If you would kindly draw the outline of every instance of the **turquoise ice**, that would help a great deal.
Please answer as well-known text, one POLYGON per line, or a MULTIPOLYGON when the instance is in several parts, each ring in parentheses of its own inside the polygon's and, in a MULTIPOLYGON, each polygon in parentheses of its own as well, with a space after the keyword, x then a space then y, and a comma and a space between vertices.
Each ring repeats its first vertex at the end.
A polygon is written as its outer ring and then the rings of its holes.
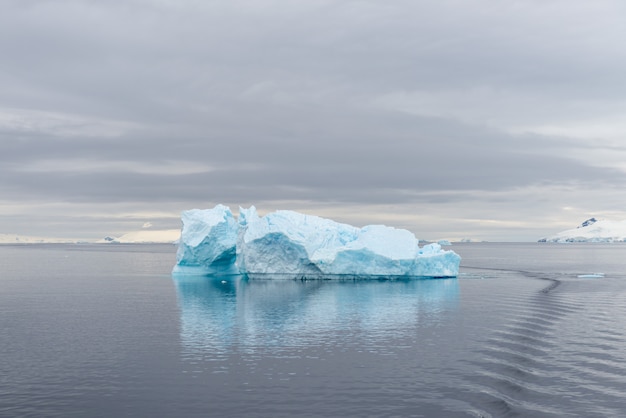
POLYGON ((444 251, 439 244, 429 244, 420 248, 416 237, 409 231, 381 225, 371 225, 360 228, 319 217, 291 211, 282 210, 260 217, 254 207, 240 210, 237 222, 228 206, 219 205, 212 209, 184 211, 182 215, 183 225, 174 273, 201 274, 237 274, 293 277, 360 276, 385 276, 454 277, 458 275, 460 257, 452 251, 444 251))

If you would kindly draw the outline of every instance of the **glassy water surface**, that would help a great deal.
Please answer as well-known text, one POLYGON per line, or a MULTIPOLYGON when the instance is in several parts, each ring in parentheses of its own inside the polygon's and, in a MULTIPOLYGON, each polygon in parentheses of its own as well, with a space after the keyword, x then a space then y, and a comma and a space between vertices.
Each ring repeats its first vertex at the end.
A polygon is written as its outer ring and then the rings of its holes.
POLYGON ((452 246, 463 258, 459 279, 404 280, 284 281, 244 280, 238 277, 200 278, 170 276, 176 248, 164 245, 41 245, 0 247, 0 416, 181 416, 244 416, 259 417, 304 416, 422 416, 427 417, 498 416, 623 416, 626 409, 626 341, 625 324, 626 278, 625 244, 584 244, 565 245, 471 243, 452 246))

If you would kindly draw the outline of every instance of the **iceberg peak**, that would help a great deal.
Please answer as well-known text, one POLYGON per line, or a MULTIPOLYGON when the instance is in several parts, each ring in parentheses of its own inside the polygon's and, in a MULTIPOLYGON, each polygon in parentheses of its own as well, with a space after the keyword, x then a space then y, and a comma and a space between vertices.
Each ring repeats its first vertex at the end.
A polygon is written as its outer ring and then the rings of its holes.
POLYGON ((213 274, 288 275, 302 277, 321 277, 331 275, 452 277, 458 274, 460 257, 452 251, 444 251, 439 244, 430 244, 420 248, 416 237, 410 231, 381 225, 370 225, 360 228, 316 216, 285 210, 280 210, 260 217, 254 205, 247 209, 239 208, 239 216, 236 222, 228 206, 219 205, 212 209, 206 210, 193 209, 182 213, 182 231, 177 257, 177 264, 174 268, 175 273, 213 274))

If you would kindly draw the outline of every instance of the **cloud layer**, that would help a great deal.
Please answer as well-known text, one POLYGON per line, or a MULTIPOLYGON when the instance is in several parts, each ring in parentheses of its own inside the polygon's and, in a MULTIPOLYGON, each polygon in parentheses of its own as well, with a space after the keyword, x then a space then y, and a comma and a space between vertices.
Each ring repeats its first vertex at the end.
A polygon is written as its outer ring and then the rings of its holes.
POLYGON ((96 4, 74 1, 9 1, 0 19, 0 87, 0 227, 8 233, 31 233, 34 228, 50 234, 99 235, 119 233, 151 222, 155 228, 176 225, 179 210, 221 202, 233 205, 256 203, 262 211, 288 207, 359 223, 381 222, 410 228, 423 238, 532 239, 577 223, 588 215, 624 218, 626 198, 618 196, 626 178, 626 126, 621 117, 626 109, 626 86, 621 80, 626 69, 624 6, 618 1, 443 1, 439 2, 309 1, 112 1, 96 4))

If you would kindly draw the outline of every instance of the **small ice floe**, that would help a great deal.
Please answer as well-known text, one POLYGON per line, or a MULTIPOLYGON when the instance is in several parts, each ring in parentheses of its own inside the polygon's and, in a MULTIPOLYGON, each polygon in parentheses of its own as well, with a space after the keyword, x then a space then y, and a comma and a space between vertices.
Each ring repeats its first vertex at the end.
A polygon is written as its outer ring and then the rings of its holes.
POLYGON ((604 273, 592 273, 590 274, 583 274, 576 276, 579 278, 602 278, 605 276, 604 273))

